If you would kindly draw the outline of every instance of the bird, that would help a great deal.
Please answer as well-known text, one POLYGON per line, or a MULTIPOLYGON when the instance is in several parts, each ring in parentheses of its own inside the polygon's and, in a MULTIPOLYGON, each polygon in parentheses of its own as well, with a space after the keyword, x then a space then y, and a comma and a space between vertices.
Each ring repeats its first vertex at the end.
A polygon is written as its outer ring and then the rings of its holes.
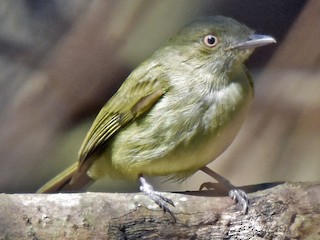
MULTIPOLYGON (((136 67, 112 97, 102 108, 95 119, 82 144, 78 156, 78 161, 40 188, 37 193, 71 192, 81 191, 96 180, 105 177, 140 181, 140 190, 148 196, 166 212, 172 213, 168 205, 175 205, 172 201, 153 189, 152 185, 147 182, 145 176, 163 176, 173 181, 183 181, 200 170, 210 174, 210 169, 206 166, 224 152, 234 139, 246 117, 254 95, 254 85, 245 63, 255 48, 276 42, 272 36, 257 34, 248 27, 229 17, 217 16, 209 16, 199 18, 184 26, 176 35, 172 37, 149 58, 136 67)), ((247 196, 243 191, 232 189, 232 197, 240 200, 247 209, 247 196)))

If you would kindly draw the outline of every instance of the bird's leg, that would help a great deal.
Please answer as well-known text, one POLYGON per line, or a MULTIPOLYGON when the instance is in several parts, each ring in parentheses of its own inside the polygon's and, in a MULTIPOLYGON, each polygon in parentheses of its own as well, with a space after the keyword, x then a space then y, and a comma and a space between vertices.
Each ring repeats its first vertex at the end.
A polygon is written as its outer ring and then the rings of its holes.
MULTIPOLYGON (((245 215, 247 213, 248 209, 249 200, 247 194, 242 190, 236 187, 230 183, 227 179, 215 172, 206 166, 200 169, 200 170, 207 174, 218 181, 219 183, 224 185, 228 190, 229 192, 229 196, 235 201, 239 203, 242 207, 242 211, 245 215)), ((211 183, 205 182, 207 183, 203 183, 200 187, 200 191, 201 190, 204 188, 208 188, 213 184, 211 183)))
POLYGON ((140 191, 142 192, 154 201, 164 212, 164 213, 167 212, 172 216, 175 222, 176 222, 176 219, 171 210, 169 209, 168 204, 174 206, 174 205, 173 201, 165 197, 158 192, 153 190, 152 184, 151 186, 141 174, 139 177, 140 184, 141 182, 140 191))

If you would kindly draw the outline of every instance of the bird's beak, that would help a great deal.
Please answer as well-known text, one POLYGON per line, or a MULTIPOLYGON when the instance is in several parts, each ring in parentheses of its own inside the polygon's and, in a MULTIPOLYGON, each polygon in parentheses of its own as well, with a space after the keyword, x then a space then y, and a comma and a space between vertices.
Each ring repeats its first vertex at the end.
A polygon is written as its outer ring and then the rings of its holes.
POLYGON ((253 34, 249 36, 247 40, 242 42, 236 43, 236 44, 229 47, 228 50, 231 49, 249 49, 258 47, 266 45, 272 43, 276 43, 276 41, 273 37, 265 35, 253 34))

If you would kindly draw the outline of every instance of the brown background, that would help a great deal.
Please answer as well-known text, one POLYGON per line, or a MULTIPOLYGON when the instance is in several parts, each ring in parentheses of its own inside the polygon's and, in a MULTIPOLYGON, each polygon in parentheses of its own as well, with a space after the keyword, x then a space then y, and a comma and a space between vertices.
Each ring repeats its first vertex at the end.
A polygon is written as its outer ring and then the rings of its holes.
MULTIPOLYGON (((320 126, 320 49, 318 44, 320 39, 319 16, 320 3, 316 0, 304 1, 299 0, 283 1, 271 0, 261 1, 249 0, 237 1, 233 0, 207 1, 170 0, 126 1, 96 0, 92 1, 78 0, 61 1, 57 0, 44 1, 38 0, 2 0, 0 4, 0 186, 0 192, 32 192, 75 160, 79 146, 95 115, 134 67, 147 57, 183 25, 198 16, 219 14, 233 17, 262 33, 273 35, 278 41, 277 45, 269 46, 257 50, 247 63, 255 79, 256 91, 254 104, 241 132, 229 149, 216 161, 209 165, 237 185, 244 185, 275 181, 319 181, 320 126)), ((184 184, 161 184, 158 178, 152 181, 162 190, 196 189, 203 182, 211 179, 198 172, 184 184)), ((90 188, 107 191, 137 191, 137 185, 105 180, 90 188)))

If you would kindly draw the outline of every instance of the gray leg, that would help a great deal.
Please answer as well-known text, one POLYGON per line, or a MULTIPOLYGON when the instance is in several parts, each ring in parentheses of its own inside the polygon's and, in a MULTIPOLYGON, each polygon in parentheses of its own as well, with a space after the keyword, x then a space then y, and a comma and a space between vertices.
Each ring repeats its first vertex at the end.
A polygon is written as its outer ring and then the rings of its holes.
MULTIPOLYGON (((249 200, 247 195, 244 191, 237 188, 233 185, 225 178, 212 170, 206 166, 200 169, 200 170, 217 180, 217 181, 225 186, 229 191, 229 196, 234 200, 239 203, 242 207, 242 211, 245 215, 247 213, 248 209, 249 200)), ((213 185, 210 183, 204 183, 200 186, 200 190, 204 188, 211 188, 209 187, 213 185)))
POLYGON ((141 174, 139 178, 141 184, 140 189, 141 193, 142 192, 154 201, 164 212, 164 213, 167 212, 172 216, 175 222, 176 222, 176 218, 175 217, 169 208, 168 205, 169 204, 173 206, 174 206, 174 203, 169 199, 161 195, 161 193, 154 191, 152 185, 151 186, 141 174))

